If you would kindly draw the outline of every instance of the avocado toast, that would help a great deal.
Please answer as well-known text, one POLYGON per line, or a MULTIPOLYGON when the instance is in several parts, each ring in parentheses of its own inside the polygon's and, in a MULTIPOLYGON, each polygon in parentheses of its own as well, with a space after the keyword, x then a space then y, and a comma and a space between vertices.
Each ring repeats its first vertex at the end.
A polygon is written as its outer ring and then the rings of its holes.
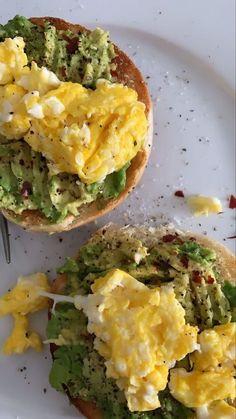
POLYGON ((7 38, 22 37, 25 42, 25 51, 30 64, 33 61, 40 66, 45 66, 48 70, 53 71, 60 81, 66 82, 70 81, 79 83, 87 89, 95 89, 97 80, 105 79, 114 83, 118 82, 132 88, 137 92, 138 100, 144 104, 148 127, 144 142, 133 158, 125 163, 120 169, 109 174, 100 182, 84 183, 77 175, 65 172, 49 174, 47 158, 40 152, 33 150, 25 140, 10 141, 1 134, 0 141, 0 208, 7 218, 27 229, 36 231, 57 232, 71 229, 91 221, 106 213, 123 201, 139 180, 146 165, 151 145, 152 131, 152 115, 150 98, 147 87, 140 72, 128 57, 117 47, 111 43, 106 32, 100 29, 90 31, 79 25, 72 25, 60 19, 48 17, 27 19, 17 16, 0 29, 0 42, 7 38))
MULTIPOLYGON (((57 294, 72 296, 90 294, 90 288, 96 279, 102 277, 114 269, 121 269, 151 289, 169 286, 173 287, 177 300, 185 310, 185 322, 193 326, 197 326, 200 334, 212 330, 219 325, 230 325, 236 320, 235 277, 235 257, 223 246, 205 237, 179 231, 171 227, 154 228, 132 227, 120 228, 110 224, 98 231, 80 250, 76 258, 68 259, 64 266, 58 270, 59 275, 53 285, 52 291, 57 294)), ((94 347, 94 335, 88 334, 86 314, 67 303, 58 303, 55 310, 50 315, 47 332, 54 361, 50 374, 50 383, 57 390, 65 392, 76 407, 88 418, 145 418, 177 418, 182 419, 195 417, 197 410, 178 401, 169 386, 159 393, 160 406, 158 409, 140 412, 132 412, 128 409, 123 391, 119 389, 114 378, 107 378, 104 360, 94 347)), ((188 375, 193 369, 192 357, 188 355, 184 359, 176 362, 175 368, 169 371, 186 369, 188 375)), ((206 388, 195 393, 207 392, 206 388)), ((207 386, 211 385, 210 379, 207 386)))

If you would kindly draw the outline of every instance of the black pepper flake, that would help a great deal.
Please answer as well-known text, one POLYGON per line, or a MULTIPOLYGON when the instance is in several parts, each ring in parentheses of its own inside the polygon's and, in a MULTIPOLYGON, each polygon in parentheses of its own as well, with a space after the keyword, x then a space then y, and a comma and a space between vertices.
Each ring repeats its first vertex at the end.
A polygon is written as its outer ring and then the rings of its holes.
POLYGON ((43 388, 43 393, 46 394, 47 393, 47 389, 45 388, 43 388))

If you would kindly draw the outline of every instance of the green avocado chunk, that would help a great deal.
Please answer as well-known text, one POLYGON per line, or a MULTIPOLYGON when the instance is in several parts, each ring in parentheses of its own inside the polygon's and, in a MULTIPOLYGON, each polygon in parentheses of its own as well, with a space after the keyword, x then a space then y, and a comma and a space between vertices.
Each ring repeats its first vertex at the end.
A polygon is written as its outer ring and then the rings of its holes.
POLYGON ((231 283, 227 281, 225 281, 222 289, 231 306, 232 307, 236 307, 236 286, 231 283))
POLYGON ((189 240, 184 243, 178 246, 178 248, 181 254, 187 256, 191 259, 204 265, 210 262, 215 260, 216 256, 215 252, 212 250, 199 245, 196 241, 193 241, 189 240))
POLYGON ((46 160, 41 154, 35 152, 23 141, 10 141, 7 143, 0 143, 0 207, 14 211, 16 214, 20 214, 25 210, 30 210, 39 209, 50 222, 60 222, 69 214, 76 216, 79 212, 81 206, 99 199, 102 206, 106 199, 118 196, 125 186, 126 182, 126 171, 127 165, 119 171, 107 176, 104 181, 98 184, 86 185, 79 180, 78 176, 70 174, 63 173, 50 177, 47 165, 46 160))
POLYGON ((25 50, 29 62, 36 61, 38 65, 45 66, 54 72, 61 80, 77 82, 81 83, 87 87, 95 88, 97 79, 102 78, 112 80, 111 71, 115 68, 112 62, 115 57, 114 45, 110 42, 108 33, 99 28, 93 31, 80 33, 76 34, 68 30, 58 30, 49 22, 45 22, 44 27, 40 27, 32 23, 27 18, 17 15, 5 25, 0 25, 0 42, 8 37, 12 38, 18 36, 23 37, 25 42, 25 50))
POLYGON ((223 292, 229 303, 231 308, 232 314, 232 321, 236 321, 236 286, 233 284, 227 281, 225 281, 223 286, 222 288, 223 292))
POLYGON ((0 25, 0 41, 2 41, 6 38, 13 38, 18 36, 23 37, 26 44, 25 49, 29 63, 33 60, 37 62, 38 65, 44 65, 44 48, 45 42, 44 29, 37 26, 33 24, 26 18, 22 16, 16 15, 13 19, 8 21, 6 25, 0 25))
MULTIPOLYGON (((107 192, 109 189, 109 197, 117 196, 120 185, 110 180, 109 175, 99 187, 93 188, 82 183, 77 176, 65 174, 56 175, 50 178, 45 160, 40 153, 36 153, 23 141, 12 142, 0 144, 0 207, 10 209, 19 214, 26 209, 40 209, 46 217, 54 222, 59 222, 68 214, 78 215, 79 211, 79 207, 83 204, 91 202, 99 196, 103 198, 103 191, 106 190, 105 197, 107 199, 107 192)), ((125 185, 126 173, 125 168, 115 174, 121 178, 121 185, 125 185)))
POLYGON ((73 81, 80 79, 82 84, 88 87, 95 87, 97 80, 101 78, 111 80, 111 70, 115 68, 111 63, 116 54, 115 54, 113 45, 109 41, 108 33, 99 28, 98 28, 90 33, 82 33, 79 39, 78 49, 71 59, 67 77, 73 81))

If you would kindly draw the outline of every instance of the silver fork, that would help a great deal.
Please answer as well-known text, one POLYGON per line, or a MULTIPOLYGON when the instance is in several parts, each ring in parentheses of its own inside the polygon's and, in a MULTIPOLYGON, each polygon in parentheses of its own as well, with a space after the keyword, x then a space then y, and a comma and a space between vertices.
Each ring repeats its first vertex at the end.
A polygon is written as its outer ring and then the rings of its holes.
POLYGON ((0 228, 2 236, 4 249, 6 261, 9 264, 11 262, 10 245, 9 234, 8 229, 8 225, 7 221, 4 216, 0 213, 0 228))

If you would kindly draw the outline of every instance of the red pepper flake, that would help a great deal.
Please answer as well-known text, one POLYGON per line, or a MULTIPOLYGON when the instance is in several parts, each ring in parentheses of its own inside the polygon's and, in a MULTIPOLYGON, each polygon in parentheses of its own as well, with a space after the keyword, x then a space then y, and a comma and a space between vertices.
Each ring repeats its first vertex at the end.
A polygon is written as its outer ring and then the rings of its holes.
POLYGON ((163 242, 168 243, 166 242, 171 242, 175 240, 176 240, 176 235, 168 234, 162 237, 163 242))
POLYGON ((116 77, 118 77, 118 73, 117 70, 111 70, 111 73, 112 77, 118 78, 116 77))
POLYGON ((66 75, 66 70, 65 66, 62 66, 59 70, 62 77, 65 77, 66 75))
POLYGON ((70 54, 74 54, 77 51, 78 47, 78 39, 76 36, 75 38, 71 38, 68 42, 68 44, 66 46, 67 50, 70 54))
POLYGON ((207 278, 207 283, 209 284, 213 284, 215 281, 213 277, 209 275, 207 278))
POLYGON ((235 196, 231 194, 229 200, 229 208, 231 209, 235 209, 236 207, 236 198, 235 196))
POLYGON ((181 190, 177 190, 174 194, 175 196, 183 198, 185 197, 183 191, 181 190))
POLYGON ((71 38, 65 34, 64 33, 63 38, 66 42, 66 48, 69 54, 73 54, 77 51, 79 43, 78 35, 72 38, 71 38))
POLYGON ((232 236, 226 238, 228 239, 236 239, 236 235, 232 236))
POLYGON ((187 269, 189 265, 189 260, 187 256, 182 256, 181 258, 181 262, 183 266, 187 269))
POLYGON ((162 237, 163 242, 165 242, 166 243, 175 241, 177 245, 178 244, 183 244, 184 242, 177 233, 175 235, 169 234, 166 235, 162 237))
POLYGON ((195 283, 201 284, 202 282, 202 277, 199 271, 193 271, 193 273, 192 278, 195 283))
POLYGON ((30 195, 32 191, 31 184, 27 181, 25 181, 25 183, 24 181, 21 189, 21 193, 22 197, 27 199, 29 195, 30 195))

